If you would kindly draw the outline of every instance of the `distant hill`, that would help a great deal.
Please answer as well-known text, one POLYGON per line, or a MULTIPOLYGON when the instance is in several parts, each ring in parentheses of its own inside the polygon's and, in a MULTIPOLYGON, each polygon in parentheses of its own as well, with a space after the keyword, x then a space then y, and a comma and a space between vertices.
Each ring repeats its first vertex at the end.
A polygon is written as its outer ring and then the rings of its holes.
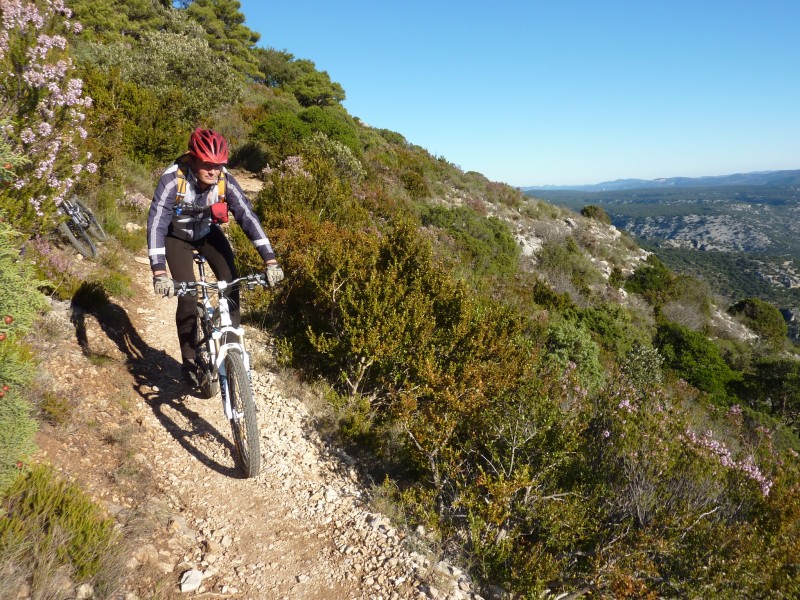
POLYGON ((800 170, 778 170, 776 171, 765 171, 716 176, 707 176, 694 178, 688 177, 681 177, 661 178, 652 180, 634 179, 622 179, 587 185, 525 187, 521 188, 526 192, 538 190, 573 190, 591 192, 595 192, 657 188, 710 187, 737 186, 800 186, 800 170))
POLYGON ((623 184, 633 185, 635 179, 583 187, 592 189, 546 189, 528 190, 525 194, 577 211, 590 204, 598 206, 607 212, 615 226, 636 237, 643 246, 652 251, 671 268, 707 280, 715 290, 733 300, 755 296, 782 307, 800 307, 800 171, 775 171, 718 177, 678 178, 652 181, 650 187, 623 188, 623 184), (619 189, 600 189, 605 185, 619 185, 619 189), (749 181, 748 186, 738 183, 745 180, 749 181))

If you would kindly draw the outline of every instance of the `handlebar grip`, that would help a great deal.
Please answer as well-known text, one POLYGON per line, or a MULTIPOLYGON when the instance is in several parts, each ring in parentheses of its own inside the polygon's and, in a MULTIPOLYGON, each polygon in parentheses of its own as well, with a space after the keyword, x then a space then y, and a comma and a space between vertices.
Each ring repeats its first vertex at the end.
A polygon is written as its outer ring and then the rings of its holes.
POLYGON ((175 282, 175 296, 182 296, 187 295, 191 296, 196 295, 196 291, 193 287, 189 287, 190 282, 175 282))

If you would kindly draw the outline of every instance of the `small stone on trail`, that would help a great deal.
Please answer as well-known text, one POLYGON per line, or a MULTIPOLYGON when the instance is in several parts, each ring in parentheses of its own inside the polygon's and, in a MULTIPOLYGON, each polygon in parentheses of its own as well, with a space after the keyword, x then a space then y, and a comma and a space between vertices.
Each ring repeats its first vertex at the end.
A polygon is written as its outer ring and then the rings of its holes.
POLYGON ((180 583, 180 589, 181 593, 189 593, 198 590, 202 582, 203 575, 200 571, 193 569, 183 573, 180 583))

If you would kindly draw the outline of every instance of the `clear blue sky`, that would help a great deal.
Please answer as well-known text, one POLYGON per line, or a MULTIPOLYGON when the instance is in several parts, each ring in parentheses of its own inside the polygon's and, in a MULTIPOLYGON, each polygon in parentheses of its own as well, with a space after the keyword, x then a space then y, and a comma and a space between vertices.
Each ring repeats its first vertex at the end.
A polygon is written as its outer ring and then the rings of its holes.
POLYGON ((346 110, 369 125, 398 131, 413 143, 461 167, 516 186, 596 183, 613 179, 719 175, 741 172, 800 168, 800 0, 741 1, 581 0, 518 1, 452 0, 409 0, 384 3, 376 0, 304 0, 284 1, 245 0, 240 3, 248 27, 262 34, 259 45, 288 51, 297 58, 308 59, 346 89, 346 110))

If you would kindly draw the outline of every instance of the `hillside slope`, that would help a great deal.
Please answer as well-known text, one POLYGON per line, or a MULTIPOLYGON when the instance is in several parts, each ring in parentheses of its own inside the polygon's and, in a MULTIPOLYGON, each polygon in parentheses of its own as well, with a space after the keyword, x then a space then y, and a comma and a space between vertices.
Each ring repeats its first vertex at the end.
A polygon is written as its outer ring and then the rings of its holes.
MULTIPOLYGON (((430 546, 430 541, 396 530, 387 517, 371 511, 369 490, 349 456, 322 441, 314 428, 314 419, 296 392, 302 388, 277 374, 264 335, 248 327, 254 366, 253 380, 261 434, 263 473, 253 480, 241 479, 233 460, 230 430, 217 399, 202 400, 191 395, 180 381, 180 365, 173 323, 175 300, 158 298, 152 294, 149 265, 144 257, 128 257, 127 268, 136 292, 131 300, 110 299, 107 304, 88 310, 61 302, 47 317, 41 338, 33 341, 55 390, 73 401, 74 407, 67 426, 45 426, 38 436, 39 456, 75 481, 112 514, 124 529, 119 599, 178 597, 181 577, 191 570, 202 572, 201 597, 272 598, 478 598, 460 570, 412 551, 430 546)), ((63 581, 64 597, 73 597, 68 581, 63 581)))

